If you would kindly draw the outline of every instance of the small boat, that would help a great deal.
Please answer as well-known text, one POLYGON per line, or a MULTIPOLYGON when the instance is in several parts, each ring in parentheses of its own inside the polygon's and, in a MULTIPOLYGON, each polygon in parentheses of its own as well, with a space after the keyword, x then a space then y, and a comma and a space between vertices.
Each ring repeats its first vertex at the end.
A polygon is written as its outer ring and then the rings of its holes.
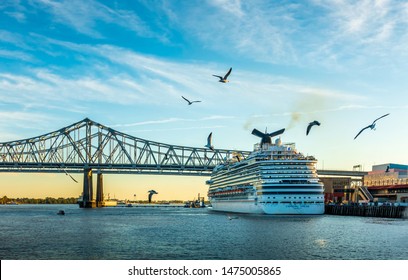
POLYGON ((119 207, 123 207, 127 206, 127 204, 125 200, 118 200, 117 203, 117 205, 115 206, 119 207))
POLYGON ((57 214, 58 215, 65 215, 65 214, 64 210, 59 210, 57 214))
POLYGON ((198 199, 196 200, 191 201, 187 201, 184 206, 186 208, 202 208, 206 207, 204 203, 204 197, 200 197, 200 194, 198 194, 198 199))

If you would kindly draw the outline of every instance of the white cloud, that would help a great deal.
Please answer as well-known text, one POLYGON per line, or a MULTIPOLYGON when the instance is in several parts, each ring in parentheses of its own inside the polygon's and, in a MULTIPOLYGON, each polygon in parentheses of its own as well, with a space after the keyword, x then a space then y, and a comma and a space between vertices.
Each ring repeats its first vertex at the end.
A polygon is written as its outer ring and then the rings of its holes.
POLYGON ((211 126, 194 126, 184 127, 186 126, 180 127, 166 128, 148 129, 144 129, 128 131, 127 133, 150 132, 155 132, 160 131, 158 132, 169 131, 176 131, 191 130, 195 130, 214 129, 224 128, 227 126, 221 125, 213 125, 211 126))
POLYGON ((178 15, 169 17, 173 24, 184 30, 188 36, 200 42, 204 48, 231 55, 242 55, 245 57, 259 61, 272 63, 285 61, 291 63, 296 59, 292 43, 290 40, 290 35, 297 27, 296 21, 292 18, 292 13, 296 6, 292 4, 288 5, 282 5, 269 1, 226 1, 219 0, 215 1, 209 1, 210 6, 202 5, 185 5, 181 7, 178 4, 168 8, 171 12, 166 13, 178 15))
POLYGON ((97 1, 91 0, 87 1, 75 0, 60 1, 40 0, 41 5, 47 9, 54 17, 54 20, 59 23, 70 27, 79 32, 95 38, 100 38, 105 37, 97 27, 97 22, 102 22, 110 24, 114 24, 135 32, 137 35, 145 37, 162 37, 162 35, 154 33, 140 18, 137 14, 129 11, 113 9, 97 1))
POLYGON ((1 41, 5 43, 25 49, 32 49, 27 43, 24 37, 20 34, 14 32, 10 32, 6 30, 1 30, 0 28, 0 41, 1 41))
POLYGON ((25 22, 26 18, 24 13, 27 11, 24 5, 25 4, 20 2, 22 1, 16 0, 8 0, 6 1, 0 1, 0 10, 3 10, 5 15, 6 15, 16 20, 21 23, 25 22))
POLYGON ((326 61, 322 59, 322 55, 327 57, 328 66, 331 65, 341 66, 345 69, 352 67, 359 66, 372 67, 372 65, 380 65, 378 71, 399 63, 406 64, 407 60, 407 51, 400 52, 401 49, 407 49, 408 43, 406 39, 408 35, 407 9, 406 4, 399 1, 375 1, 364 0, 360 1, 312 1, 317 7, 324 8, 320 22, 320 29, 317 33, 321 38, 320 44, 315 44, 318 48, 308 54, 309 60, 315 60, 326 61))
POLYGON ((204 117, 199 120, 213 120, 228 119, 233 119, 237 117, 233 116, 226 116, 218 115, 214 115, 212 116, 204 117))
POLYGON ((209 3, 215 6, 220 9, 224 10, 225 12, 230 14, 234 16, 240 17, 244 16, 244 12, 242 9, 241 1, 239 0, 211 0, 213 1, 209 1, 209 3))
MULTIPOLYGON (((198 108, 204 108, 209 109, 218 107, 222 97, 222 104, 236 104, 237 108, 252 104, 259 110, 263 108, 272 109, 282 103, 271 102, 271 106, 264 101, 285 97, 285 106, 290 107, 292 100, 322 98, 328 101, 333 100, 360 100, 364 98, 359 94, 315 86, 311 83, 289 78, 285 78, 266 73, 248 72, 244 70, 234 71, 231 75, 231 82, 227 85, 218 83, 211 75, 220 71, 217 65, 194 61, 177 62, 156 57, 143 55, 126 49, 109 45, 99 45, 95 46, 78 44, 39 37, 45 46, 51 49, 55 45, 74 52, 71 56, 87 57, 81 64, 68 69, 51 67, 47 69, 41 68, 26 69, 26 74, 15 75, 6 72, 0 73, 1 94, 3 101, 22 104, 29 102, 34 107, 40 106, 59 107, 63 104, 71 104, 64 109, 77 111, 83 109, 87 105, 81 105, 83 100, 125 105, 138 104, 150 104, 163 105, 163 99, 168 106, 185 103, 180 95, 202 100, 198 108)), ((235 109, 228 106, 226 114, 235 109)))
POLYGON ((32 62, 36 61, 36 59, 30 55, 26 53, 21 51, 9 50, 1 50, 0 48, 0 57, 17 60, 21 61, 32 62))
POLYGON ((391 64, 390 60, 395 56, 404 58, 397 63, 407 63, 408 35, 408 5, 401 1, 371 1, 367 0, 357 1, 306 1, 290 4, 272 1, 234 1, 214 0, 208 1, 209 5, 168 5, 165 12, 171 24, 184 30, 186 38, 199 41, 205 49, 209 49, 221 53, 227 58, 241 56, 245 59, 271 64, 294 65, 307 68, 319 66, 334 71, 347 71, 349 67, 373 65, 372 60, 380 56, 382 64, 391 64))
MULTIPOLYGON (((44 113, 30 112, 26 112, 7 110, 2 110, 0 113, 0 143, 10 141, 25 139, 36 135, 27 134, 28 131, 32 131, 34 127, 39 131, 49 129, 48 124, 54 120, 48 114, 44 113)), ((39 134, 41 132, 36 132, 39 134)))
POLYGON ((157 124, 162 124, 175 122, 186 121, 186 119, 176 118, 169 118, 167 119, 156 120, 152 120, 146 121, 133 123, 123 124, 118 124, 110 125, 110 127, 126 127, 139 126, 157 124))
POLYGON ((232 116, 229 116, 213 115, 214 116, 201 117, 203 118, 195 119, 179 118, 175 117, 163 119, 155 120, 151 120, 133 123, 122 124, 118 124, 110 125, 110 127, 129 127, 136 126, 151 125, 162 124, 178 122, 196 122, 212 120, 232 119, 236 117, 232 116))

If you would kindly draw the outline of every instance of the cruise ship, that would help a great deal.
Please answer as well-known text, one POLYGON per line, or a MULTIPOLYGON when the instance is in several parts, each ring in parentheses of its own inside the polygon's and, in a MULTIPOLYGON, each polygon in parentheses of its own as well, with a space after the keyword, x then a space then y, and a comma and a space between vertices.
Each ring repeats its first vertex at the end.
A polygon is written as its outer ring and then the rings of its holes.
POLYGON ((254 146, 254 151, 245 158, 240 154, 236 154, 226 162, 215 167, 211 175, 211 179, 206 182, 209 186, 208 195, 212 210, 219 211, 242 213, 275 214, 287 214, 291 215, 302 214, 318 215, 324 213, 324 193, 323 186, 318 177, 316 170, 317 160, 312 156, 305 156, 296 150, 294 143, 282 143, 280 136, 272 144, 272 137, 282 134, 285 129, 270 133, 263 133, 255 128, 251 133, 263 139, 254 146))

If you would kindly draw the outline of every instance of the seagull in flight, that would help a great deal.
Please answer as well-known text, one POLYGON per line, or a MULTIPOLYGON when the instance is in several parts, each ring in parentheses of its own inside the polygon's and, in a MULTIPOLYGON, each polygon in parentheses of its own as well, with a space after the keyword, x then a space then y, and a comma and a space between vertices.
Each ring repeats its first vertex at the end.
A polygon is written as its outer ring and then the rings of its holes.
POLYGON ((226 73, 224 77, 216 75, 212 75, 219 78, 219 82, 225 83, 229 82, 227 79, 230 74, 232 70, 232 66, 227 73, 226 73))
POLYGON ((212 132, 211 132, 208 137, 207 140, 207 144, 204 146, 206 147, 213 151, 214 151, 214 148, 212 144, 212 132))
POLYGON ((148 198, 150 204, 151 202, 152 196, 155 194, 159 194, 154 190, 149 190, 148 193, 149 193, 148 198))
POLYGON ((186 98, 182 96, 181 97, 188 102, 188 105, 193 105, 191 104, 195 103, 202 102, 197 100, 195 101, 191 101, 186 98))
POLYGON ((309 123, 307 127, 306 135, 308 135, 312 127, 312 126, 316 125, 320 126, 320 122, 319 122, 315 120, 315 121, 309 123))
POLYGON ((375 120, 374 120, 372 124, 367 126, 368 127, 365 127, 362 129, 360 131, 354 138, 355 139, 366 129, 370 128, 371 130, 375 129, 376 121, 384 117, 390 115, 388 114, 390 113, 386 114, 380 117, 375 120))

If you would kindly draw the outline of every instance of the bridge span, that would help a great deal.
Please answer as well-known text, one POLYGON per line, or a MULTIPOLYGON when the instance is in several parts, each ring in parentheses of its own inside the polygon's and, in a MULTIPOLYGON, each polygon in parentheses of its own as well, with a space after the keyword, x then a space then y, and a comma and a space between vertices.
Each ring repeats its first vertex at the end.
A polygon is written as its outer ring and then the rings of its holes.
POLYGON ((21 140, 0 143, 0 172, 25 172, 84 173, 84 207, 89 207, 93 197, 92 184, 92 170, 98 173, 96 205, 98 200, 103 199, 102 182, 102 173, 131 174, 195 175, 200 176, 209 176, 214 167, 229 158, 235 153, 241 153, 245 158, 251 152, 222 149, 213 149, 190 147, 167 144, 146 140, 123 133, 86 118, 74 124, 46 134, 21 140))
MULTIPOLYGON (((235 153, 239 153, 246 157, 251 152, 235 150, 198 148, 174 145, 151 141, 129 135, 118 131, 86 118, 78 122, 55 131, 31 138, 0 143, 0 172, 27 172, 84 173, 83 192, 83 207, 97 207, 101 205, 103 198, 103 173, 128 174, 151 174, 174 175, 210 176, 212 169, 217 165, 232 157, 235 153), (97 185, 96 200, 93 199, 92 175, 96 170, 97 176, 97 185)), ((338 176, 363 176, 365 172, 347 171, 333 171, 321 170, 319 174, 338 176)))

